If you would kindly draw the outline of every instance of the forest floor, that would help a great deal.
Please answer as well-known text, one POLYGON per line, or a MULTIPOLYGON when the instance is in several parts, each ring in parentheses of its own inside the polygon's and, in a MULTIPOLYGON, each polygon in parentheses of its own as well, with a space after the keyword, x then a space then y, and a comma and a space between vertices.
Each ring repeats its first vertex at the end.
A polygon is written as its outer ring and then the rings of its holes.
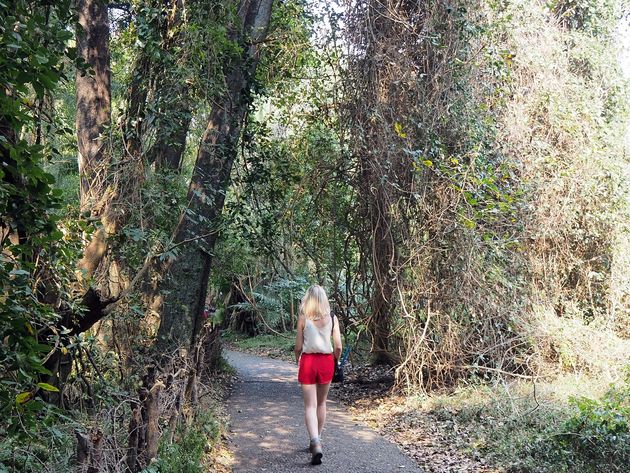
POLYGON ((468 434, 452 419, 441 419, 433 413, 422 410, 406 397, 392 392, 393 376, 390 368, 362 366, 348 369, 345 384, 333 388, 333 395, 347 405, 354 418, 366 424, 397 445, 405 454, 414 459, 421 468, 428 473, 483 473, 500 471, 490 465, 474 448, 470 448, 471 440, 468 434))

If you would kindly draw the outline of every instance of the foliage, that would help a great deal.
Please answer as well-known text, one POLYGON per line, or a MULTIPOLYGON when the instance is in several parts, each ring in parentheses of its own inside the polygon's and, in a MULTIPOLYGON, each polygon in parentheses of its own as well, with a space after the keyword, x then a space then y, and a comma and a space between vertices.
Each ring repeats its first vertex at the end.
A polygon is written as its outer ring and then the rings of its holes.
MULTIPOLYGON (((6 88, 1 97, 2 153, 5 164, 0 172, 3 179, 0 194, 2 198, 0 211, 3 216, 4 224, 12 231, 20 231, 23 238, 46 238, 53 233, 54 225, 49 215, 50 209, 58 205, 60 193, 52 188, 53 177, 41 168, 47 160, 58 152, 44 145, 41 136, 43 126, 50 132, 66 133, 70 130, 56 129, 54 122, 44 121, 41 108, 43 102, 65 76, 63 59, 68 55, 73 56, 73 52, 65 47, 71 35, 64 27, 64 22, 69 21, 67 10, 68 4, 64 3, 53 9, 49 7, 32 11, 28 2, 17 1, 9 5, 3 5, 2 14, 3 25, 0 46, 3 52, 0 65, 2 69, 2 83, 6 88)), ((16 248, 22 255, 33 257, 28 248, 16 248)), ((3 236, 3 248, 6 243, 6 236, 3 236)))
POLYGON ((349 14, 347 41, 355 46, 349 57, 350 70, 343 79, 350 102, 341 118, 351 140, 358 176, 355 184, 361 199, 356 211, 364 215, 358 245, 373 279, 370 305, 373 329, 400 334, 399 382, 412 389, 448 384, 463 376, 491 377, 500 372, 530 373, 540 361, 541 346, 532 345, 532 301, 542 299, 562 317, 581 317, 584 321, 615 320, 624 300, 617 282, 626 271, 611 265, 623 251, 618 243, 628 222, 627 187, 623 180, 625 119, 627 112, 626 86, 616 65, 615 50, 610 36, 615 7, 613 1, 598 5, 593 17, 608 27, 554 28, 554 11, 534 2, 492 2, 473 8, 460 2, 453 8, 430 2, 418 8, 385 2, 376 7, 370 2, 358 2, 349 14), (412 29, 419 28, 432 41, 412 42, 412 29), (388 317, 379 316, 386 300, 388 317), (541 47, 531 49, 532 35, 541 47), (611 291, 611 282, 617 286, 617 295, 611 291))
POLYGON ((258 77, 258 93, 276 99, 295 92, 294 85, 307 65, 312 65, 317 59, 311 40, 311 35, 315 24, 315 20, 306 0, 285 0, 277 3, 272 12, 272 16, 266 41, 265 50, 256 73, 258 77))
POLYGON ((622 471, 630 462, 630 386, 626 385, 618 387, 612 386, 608 392, 599 400, 582 397, 571 398, 569 402, 574 409, 574 413, 564 424, 564 433, 557 438, 562 445, 573 449, 579 458, 583 458, 586 463, 598 466, 605 464, 611 465, 614 471, 622 471))
POLYGON ((613 0, 553 0, 548 2, 548 6, 558 18, 563 25, 570 28, 583 31, 597 35, 608 35, 613 27, 613 23, 616 17, 614 11, 617 3, 613 0))
POLYGON ((272 330, 290 330, 294 328, 297 322, 299 302, 308 285, 307 281, 304 277, 294 280, 280 278, 249 292, 247 301, 235 304, 226 309, 231 310, 243 310, 255 312, 262 323, 261 332, 272 330))
MULTIPOLYGON (((627 205, 628 187, 624 179, 625 156, 624 139, 628 111, 627 85, 619 70, 612 34, 616 9, 614 2, 599 2, 597 18, 608 23, 609 28, 596 31, 580 28, 571 30, 543 27, 527 31, 514 28, 509 42, 516 58, 513 63, 514 90, 529 86, 530 93, 508 102, 501 120, 503 127, 500 136, 505 153, 516 157, 521 164, 522 179, 526 184, 529 213, 523 217, 529 242, 526 247, 533 285, 533 296, 552 307, 558 317, 583 319, 587 324, 596 321, 614 326, 618 311, 625 314, 623 280, 626 269, 616 261, 627 251, 621 243, 625 238, 629 212, 627 205), (533 34, 543 46, 535 51, 527 48, 533 34)), ((513 21, 519 24, 541 24, 542 19, 549 20, 549 12, 535 5, 513 10, 513 21)))
POLYGON ((0 471, 18 471, 26 473, 72 471, 72 459, 76 448, 74 430, 80 427, 76 421, 66 418, 58 412, 50 412, 45 414, 40 413, 37 424, 29 427, 30 436, 27 440, 11 437, 0 442, 0 471))
MULTIPOLYGON (((344 173, 338 136, 333 128, 336 118, 334 111, 334 74, 330 64, 336 60, 327 45, 319 45, 319 27, 313 10, 306 9, 304 2, 282 2, 274 14, 269 38, 268 53, 257 70, 261 86, 255 112, 248 121, 243 137, 242 153, 233 174, 233 185, 227 198, 224 217, 225 227, 218 245, 214 284, 225 292, 231 283, 240 277, 245 281, 244 288, 257 294, 257 301, 274 305, 274 310, 266 312, 265 318, 275 319, 270 324, 276 328, 290 321, 277 317, 290 312, 288 295, 294 299, 301 296, 297 287, 282 294, 274 286, 283 281, 317 281, 329 285, 329 294, 338 314, 350 315, 356 312, 350 299, 360 300, 353 282, 362 275, 356 269, 357 263, 354 242, 348 239, 348 222, 354 218, 354 204, 350 186, 344 173)), ((240 310, 252 308, 252 301, 238 301, 240 310)))
MULTIPOLYGON (((130 14, 122 17, 112 39, 112 68, 114 72, 113 94, 121 115, 132 117, 134 130, 115 130, 129 135, 114 140, 117 145, 134 136, 140 139, 144 159, 151 160, 157 143, 166 137, 173 137, 174 133, 192 119, 224 85, 221 80, 221 65, 225 57, 238 53, 238 47, 227 35, 227 24, 231 22, 234 14, 232 2, 215 2, 193 1, 186 5, 186 9, 172 8, 168 3, 152 1, 148 2, 132 2, 130 14), (129 110, 132 98, 128 96, 128 88, 136 85, 144 94, 144 102, 138 105, 139 110, 129 110)), ((124 157, 125 150, 121 149, 116 154, 124 157)))
MULTIPOLYGON (((399 382, 412 389, 448 384, 465 377, 489 379, 502 372, 531 373, 553 359, 546 356, 555 341, 536 314, 540 306, 562 318, 557 323, 571 326, 570 318, 580 319, 602 333, 614 325, 622 337, 627 304, 623 242, 628 220, 623 139, 627 109, 627 89, 616 64, 612 33, 618 9, 617 1, 587 2, 495 2, 407 5, 390 2, 354 2, 336 10, 334 5, 310 10, 321 30, 310 32, 311 49, 300 49, 293 75, 280 84, 271 80, 244 135, 244 145, 227 206, 227 226, 217 260, 218 276, 232 282, 245 273, 260 304, 277 314, 280 302, 262 287, 277 276, 290 279, 295 272, 328 285, 331 298, 347 326, 360 333, 366 328, 374 335, 378 316, 389 329, 390 352, 400 357, 399 382), (380 317, 378 301, 389 304, 380 317)), ((238 308, 253 309, 251 301, 238 301, 238 308)))
POLYGON ((157 463, 142 470, 143 473, 201 473, 206 470, 204 465, 202 459, 210 444, 215 443, 218 439, 220 432, 219 425, 210 412, 198 416, 193 427, 182 433, 175 443, 169 444, 163 442, 160 447, 159 458, 157 463))
POLYGON ((344 91, 352 100, 342 111, 341 121, 351 141, 353 182, 357 195, 357 212, 363 217, 352 233, 359 246, 369 284, 370 317, 367 324, 382 348, 388 344, 401 363, 397 372, 399 382, 410 389, 443 386, 469 374, 490 377, 495 369, 514 371, 527 369, 514 361, 526 354, 529 348, 514 336, 519 320, 514 316, 526 307, 524 267, 521 250, 523 191, 514 162, 499 148, 497 116, 505 100, 510 79, 509 52, 497 44, 505 26, 484 16, 482 6, 456 2, 453 6, 431 1, 420 7, 387 2, 377 7, 370 2, 359 2, 350 10, 345 39, 353 44, 349 70, 343 77, 344 91))
POLYGON ((350 218, 349 208, 352 204, 347 185, 335 175, 334 166, 330 164, 329 156, 338 153, 334 137, 329 130, 317 123, 307 124, 300 134, 286 138, 271 132, 270 121, 283 120, 284 109, 272 111, 265 125, 254 121, 247 132, 256 138, 248 142, 243 154, 242 168, 236 171, 234 190, 226 204, 226 228, 219 246, 217 265, 222 270, 216 274, 224 280, 235 279, 228 274, 253 276, 253 289, 260 306, 272 304, 270 315, 277 318, 290 311, 291 299, 299 298, 308 280, 331 281, 331 299, 335 302, 334 293, 345 264, 353 265, 351 250, 344 243, 346 229, 341 221, 350 218), (333 221, 333 231, 326 223, 333 221))
POLYGON ((286 332, 279 334, 263 334, 253 337, 247 337, 242 334, 234 332, 226 332, 223 336, 225 341, 236 346, 239 350, 250 351, 259 354, 265 354, 266 356, 279 357, 286 359, 290 361, 294 361, 295 332, 286 332))
POLYGON ((434 426, 460 449, 475 458, 482 458, 508 471, 537 472, 575 472, 623 471, 627 462, 627 384, 619 384, 606 391, 600 380, 569 375, 533 384, 529 381, 521 381, 492 386, 485 384, 470 384, 447 394, 439 393, 412 401, 407 409, 419 410, 430 417, 430 424, 434 426), (588 393, 588 397, 578 396, 577 393, 588 393))
POLYGON ((177 254, 177 249, 173 246, 172 237, 172 230, 176 225, 179 214, 185 207, 184 197, 186 189, 184 179, 180 175, 173 173, 148 173, 147 179, 139 189, 137 205, 130 209, 130 214, 125 226, 117 236, 118 240, 115 248, 120 260, 133 269, 141 267, 148 253, 155 255, 162 261, 166 260, 169 256, 177 254))
POLYGON ((71 278, 68 263, 74 257, 76 249, 72 242, 64 241, 64 235, 57 224, 56 209, 60 207, 61 192, 53 188, 54 178, 43 169, 47 161, 59 153, 44 139, 44 135, 68 132, 45 113, 45 105, 60 82, 66 79, 66 62, 75 58, 74 50, 67 45, 72 34, 67 29, 70 19, 69 2, 58 2, 54 5, 42 6, 21 1, 3 2, 0 12, 0 80, 4 89, 0 96, 0 150, 3 162, 0 187, 0 212, 2 216, 0 278, 3 296, 0 300, 0 337, 3 341, 0 350, 0 409, 6 421, 0 430, 0 436, 32 436, 41 422, 49 426, 52 416, 42 398, 42 393, 58 391, 58 387, 42 382, 41 376, 51 374, 44 366, 44 360, 51 347, 40 339, 57 319, 61 301, 70 302, 68 283, 71 278), (45 299, 56 294, 57 304, 50 304, 45 299))
MULTIPOLYGON (((3 295, 0 299, 0 335, 4 343, 0 346, 0 409, 7 420, 0 429, 1 448, 11 449, 25 438, 31 446, 16 456, 19 448, 8 456, 37 471, 38 462, 62 465, 51 458, 74 441, 72 434, 64 437, 65 445, 49 442, 50 456, 43 455, 42 444, 28 439, 39 436, 43 439, 57 439, 56 425, 60 425, 59 415, 79 416, 77 411, 53 409, 43 400, 61 396, 66 408, 102 408, 129 389, 136 390, 137 377, 128 372, 121 383, 121 391, 113 393, 111 386, 103 386, 104 376, 115 382, 118 374, 129 368, 124 360, 100 352, 93 336, 68 338, 70 329, 58 326, 61 314, 68 320, 81 316, 83 309, 77 300, 83 288, 77 282, 76 264, 97 225, 77 212, 78 180, 76 169, 76 144, 71 136, 74 119, 74 88, 69 78, 79 69, 85 69, 85 64, 75 60, 72 26, 73 13, 69 1, 58 2, 53 5, 16 1, 0 3, 0 71, 3 91, 0 97, 0 143, 4 165, 0 171, 0 201, 2 249, 0 280, 3 295), (60 353, 68 358, 71 373, 61 386, 44 382, 53 374, 43 365, 60 353), (61 178, 64 189, 55 188, 53 173, 61 178)), ((128 226, 111 240, 121 239, 120 251, 111 253, 122 263, 123 270, 143 262, 148 248, 155 253, 171 251, 170 240, 176 216, 172 207, 186 194, 182 176, 150 176, 133 196, 139 200, 127 203, 134 209, 128 226)), ((114 59, 114 99, 119 106, 125 93, 123 65, 133 64, 129 51, 124 51, 124 41, 137 36, 119 31, 112 48, 114 59)), ((218 26, 205 20, 198 3, 194 20, 213 32, 218 26)), ((139 24, 154 14, 138 4, 141 13, 136 18, 139 24)), ((115 148, 118 129, 113 129, 111 145, 115 148)), ((207 93, 210 85, 202 83, 200 93, 207 93)), ((142 35, 151 36, 146 21, 142 35)), ((131 318, 139 319, 137 312, 130 311, 131 318)), ((209 55, 216 50, 203 47, 209 55)), ((208 61, 218 67, 220 63, 208 61)))

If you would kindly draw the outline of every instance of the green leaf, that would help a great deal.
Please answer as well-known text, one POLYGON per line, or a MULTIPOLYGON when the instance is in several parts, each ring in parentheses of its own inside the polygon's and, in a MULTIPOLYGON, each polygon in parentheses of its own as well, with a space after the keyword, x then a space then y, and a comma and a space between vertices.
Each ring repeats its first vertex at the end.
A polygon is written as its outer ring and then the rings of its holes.
POLYGON ((51 384, 40 382, 41 383, 37 383, 37 386, 42 389, 46 391, 53 392, 59 392, 59 389, 51 384))
POLYGON ((44 65, 48 63, 49 62, 49 58, 45 55, 41 53, 35 53, 35 59, 39 64, 44 65))
POLYGON ((398 136, 402 138, 406 138, 407 136, 407 135, 403 130, 403 128, 401 124, 397 122, 395 123, 394 124, 394 128, 395 132, 398 136))
POLYGON ((27 402, 31 397, 31 393, 29 392, 23 392, 19 394, 18 394, 15 399, 17 404, 23 404, 27 402))

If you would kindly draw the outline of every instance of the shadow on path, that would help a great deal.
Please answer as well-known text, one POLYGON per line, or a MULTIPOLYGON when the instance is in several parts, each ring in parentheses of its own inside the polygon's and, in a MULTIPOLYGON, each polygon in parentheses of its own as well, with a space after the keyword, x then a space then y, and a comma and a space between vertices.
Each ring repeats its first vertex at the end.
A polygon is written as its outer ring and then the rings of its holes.
POLYGON ((341 404, 329 399, 328 404, 328 420, 322 436, 324 449, 323 465, 310 466, 310 456, 306 450, 308 440, 303 419, 303 406, 300 389, 297 379, 297 366, 280 360, 269 359, 227 350, 225 355, 230 364, 237 370, 239 378, 228 401, 228 409, 230 416, 231 444, 235 457, 234 473, 255 472, 288 473, 303 471, 344 473, 361 472, 421 472, 415 462, 402 454, 398 448, 368 428, 354 421, 341 404))

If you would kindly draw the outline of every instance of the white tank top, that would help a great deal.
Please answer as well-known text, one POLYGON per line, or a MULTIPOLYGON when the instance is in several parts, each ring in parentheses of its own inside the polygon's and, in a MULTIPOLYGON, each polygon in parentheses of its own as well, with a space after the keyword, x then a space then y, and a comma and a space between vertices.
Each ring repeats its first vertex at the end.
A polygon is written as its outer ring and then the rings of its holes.
POLYGON ((333 353, 333 348, 331 343, 332 327, 332 315, 330 319, 323 327, 319 328, 310 319, 306 318, 303 334, 303 353, 322 353, 326 354, 333 353))

